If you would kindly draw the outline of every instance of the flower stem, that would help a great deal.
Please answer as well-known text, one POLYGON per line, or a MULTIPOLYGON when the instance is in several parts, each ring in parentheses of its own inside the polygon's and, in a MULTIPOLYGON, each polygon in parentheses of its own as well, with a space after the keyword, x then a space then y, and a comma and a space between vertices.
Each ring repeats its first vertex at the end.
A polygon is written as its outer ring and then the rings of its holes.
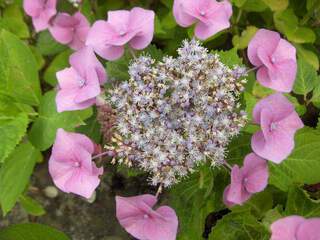
POLYGON ((155 196, 157 199, 162 192, 163 188, 163 183, 159 183, 161 184, 159 186, 156 194, 155 196))
POLYGON ((137 59, 136 55, 133 49, 129 47, 129 50, 131 54, 134 59, 137 59))
POLYGON ((96 155, 92 157, 92 160, 96 159, 109 154, 110 152, 111 151, 107 151, 96 155))

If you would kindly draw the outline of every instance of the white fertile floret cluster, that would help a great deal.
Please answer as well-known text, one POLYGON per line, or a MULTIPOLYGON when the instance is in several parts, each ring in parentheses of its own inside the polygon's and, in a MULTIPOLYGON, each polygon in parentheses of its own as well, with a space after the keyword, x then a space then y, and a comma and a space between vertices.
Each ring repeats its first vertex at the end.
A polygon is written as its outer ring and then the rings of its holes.
POLYGON ((118 160, 130 166, 138 167, 151 174, 150 180, 153 185, 162 184, 165 188, 176 183, 183 177, 194 170, 197 166, 209 160, 213 166, 223 164, 228 144, 233 136, 237 135, 246 122, 246 114, 241 109, 239 102, 239 96, 244 89, 245 79, 240 79, 245 75, 245 71, 237 65, 232 69, 221 63, 217 54, 211 54, 195 40, 183 42, 182 48, 178 49, 178 58, 166 57, 158 63, 149 56, 141 56, 132 62, 129 69, 130 79, 111 92, 110 101, 117 115, 115 136, 119 145, 117 151, 118 160))

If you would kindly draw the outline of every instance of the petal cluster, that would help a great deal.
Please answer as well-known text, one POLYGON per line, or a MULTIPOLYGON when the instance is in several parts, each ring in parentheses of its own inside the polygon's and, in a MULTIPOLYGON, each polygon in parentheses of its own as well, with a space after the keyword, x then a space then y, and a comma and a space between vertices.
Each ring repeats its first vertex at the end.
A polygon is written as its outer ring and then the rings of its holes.
POLYGON ((82 196, 86 198, 90 198, 100 182, 99 176, 103 174, 103 168, 97 168, 91 157, 94 151, 94 144, 89 138, 84 135, 75 133, 69 133, 62 129, 58 129, 55 142, 52 149, 52 154, 49 160, 49 171, 55 185, 62 191, 68 193, 73 193, 82 196))
POLYGON ((71 67, 65 69, 56 73, 59 85, 58 95, 57 93, 56 100, 57 108, 58 112, 77 110, 84 109, 93 105, 96 103, 96 98, 101 92, 100 86, 105 82, 107 78, 104 67, 102 65, 98 60, 95 55, 93 51, 90 47, 86 47, 71 55, 69 60, 71 67))
POLYGON ((281 162, 290 155, 294 147, 294 135, 297 130, 303 127, 303 123, 296 112, 293 105, 287 99, 287 98, 280 93, 276 93, 259 101, 256 105, 253 111, 253 119, 255 123, 260 124, 262 130, 257 132, 253 135, 251 145, 254 152, 261 157, 277 163, 281 162))
POLYGON ((257 76, 257 80, 264 86, 275 90, 281 92, 289 92, 292 90, 296 76, 297 70, 296 51, 295 47, 285 40, 281 38, 279 33, 272 31, 264 29, 260 29, 253 38, 249 44, 248 49, 248 57, 251 63, 258 68, 257 76))
POLYGON ((140 50, 146 48, 152 40, 154 31, 154 24, 155 12, 136 7, 129 11, 125 10, 111 11, 108 12, 108 21, 99 20, 94 23, 89 33, 86 44, 93 47, 96 53, 108 60, 114 60, 120 58, 124 52, 124 47, 127 43, 131 48, 140 50))
POLYGON ((255 193, 260 192, 264 190, 268 183, 268 176, 269 178, 267 162, 252 152, 245 157, 244 163, 244 167, 240 168, 236 165, 232 168, 231 175, 231 184, 225 189, 224 194, 224 202, 229 208, 236 204, 242 204, 246 201, 255 193))
POLYGON ((72 49, 76 50, 80 49, 85 46, 85 42, 90 28, 90 24, 84 15, 78 12, 71 16, 67 13, 58 13, 52 22, 51 26, 49 26, 49 30, 54 39, 59 43, 69 45, 72 49))
POLYGON ((56 9, 57 0, 24 0, 23 5, 25 11, 31 18, 32 16, 32 21, 36 31, 38 32, 47 29, 49 26, 49 22, 51 18, 55 16, 57 12, 56 9))
POLYGON ((122 226, 129 233, 136 238, 140 240, 175 240, 177 232, 178 224, 178 219, 174 210, 167 206, 162 206, 155 210, 153 208, 157 202, 157 198, 152 195, 146 194, 142 195, 133 197, 116 197, 116 215, 118 220, 122 226))
POLYGON ((232 15, 232 6, 229 1, 226 0, 219 2, 215 0, 174 0, 173 12, 174 16, 178 24, 183 27, 188 27, 196 23, 195 34, 199 39, 204 40, 212 36, 218 32, 222 30, 226 29, 230 27, 230 18, 232 15))
POLYGON ((299 240, 315 240, 320 239, 320 218, 316 218, 306 219, 300 216, 290 216, 278 220, 274 222, 271 226, 272 235, 270 240, 294 240, 292 239, 299 240))

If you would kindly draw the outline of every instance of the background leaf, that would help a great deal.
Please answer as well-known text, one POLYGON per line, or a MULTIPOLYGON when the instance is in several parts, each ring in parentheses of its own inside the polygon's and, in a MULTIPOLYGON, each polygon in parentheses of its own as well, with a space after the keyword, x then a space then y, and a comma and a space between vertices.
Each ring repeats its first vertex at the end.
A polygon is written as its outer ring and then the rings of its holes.
POLYGON ((0 202, 3 213, 5 215, 10 211, 27 185, 32 172, 36 162, 41 158, 41 153, 36 149, 28 142, 20 145, 14 151, 0 168, 0 202))
POLYGON ((37 224, 26 223, 26 224, 13 225, 1 230, 0 231, 0 239, 3 240, 70 240, 65 234, 48 226, 37 224))
POLYGON ((56 105, 55 100, 56 93, 53 91, 49 91, 42 97, 41 102, 39 109, 39 117, 35 121, 28 135, 31 142, 39 149, 43 151, 49 148, 53 143, 55 138, 56 132, 58 128, 63 128, 68 131, 71 131, 75 129, 75 127, 85 124, 83 121, 91 116, 92 112, 91 107, 85 110, 79 111, 75 111, 58 113, 56 109, 56 105))

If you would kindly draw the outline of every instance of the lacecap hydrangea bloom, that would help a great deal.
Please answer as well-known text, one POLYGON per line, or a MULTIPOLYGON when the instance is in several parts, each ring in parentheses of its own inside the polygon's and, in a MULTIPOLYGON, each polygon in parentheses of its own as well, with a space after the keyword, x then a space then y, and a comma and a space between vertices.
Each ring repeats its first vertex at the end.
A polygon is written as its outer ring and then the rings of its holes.
POLYGON ((238 66, 230 68, 220 62, 218 55, 209 53, 207 49, 199 45, 198 41, 184 41, 182 48, 178 49, 178 58, 164 57, 160 63, 148 56, 142 56, 132 62, 129 68, 130 79, 110 92, 110 102, 115 110, 117 116, 114 133, 113 144, 109 148, 121 163, 131 166, 138 167, 145 171, 151 173, 151 183, 155 185, 160 184, 166 187, 178 182, 180 178, 185 176, 206 160, 210 161, 213 166, 223 164, 227 146, 231 138, 237 135, 246 122, 246 115, 237 99, 244 88, 245 79, 240 80, 241 75, 245 75, 245 70, 238 66))

